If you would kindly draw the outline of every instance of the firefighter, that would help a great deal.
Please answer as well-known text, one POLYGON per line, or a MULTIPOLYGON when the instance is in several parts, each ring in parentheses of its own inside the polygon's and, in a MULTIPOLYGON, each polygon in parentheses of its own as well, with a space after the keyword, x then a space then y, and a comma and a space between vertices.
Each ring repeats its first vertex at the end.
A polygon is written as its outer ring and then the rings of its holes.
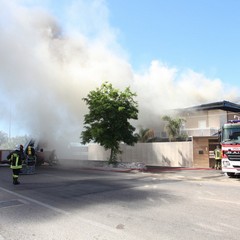
POLYGON ((12 168, 13 178, 13 184, 16 185, 20 184, 20 182, 18 180, 19 174, 22 168, 22 163, 24 159, 23 145, 19 145, 21 146, 17 146, 17 148, 7 156, 8 161, 9 159, 10 165, 11 170, 12 168))
POLYGON ((215 164, 215 169, 218 170, 216 169, 220 170, 221 168, 221 150, 218 144, 215 150, 214 149, 215 164))
POLYGON ((34 157, 35 155, 35 150, 33 146, 34 145, 29 145, 27 148, 27 155, 30 157, 34 157))
POLYGON ((32 144, 28 146, 26 152, 27 156, 26 163, 30 172, 33 173, 34 173, 35 169, 36 159, 35 150, 32 144))

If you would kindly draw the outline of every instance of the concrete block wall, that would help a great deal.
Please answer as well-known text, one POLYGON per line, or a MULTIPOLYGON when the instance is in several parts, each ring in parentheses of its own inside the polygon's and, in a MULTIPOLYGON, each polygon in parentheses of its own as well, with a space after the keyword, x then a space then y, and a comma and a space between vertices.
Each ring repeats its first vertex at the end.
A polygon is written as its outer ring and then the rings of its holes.
MULTIPOLYGON (((122 154, 117 156, 120 162, 143 162, 147 165, 158 166, 186 167, 193 167, 193 155, 192 148, 193 150, 192 142, 165 142, 163 143, 138 143, 133 146, 129 146, 124 144, 121 145, 122 154)), ((104 148, 97 144, 89 144, 88 149, 88 160, 101 160, 105 161, 109 159, 110 151, 105 151, 104 148)))

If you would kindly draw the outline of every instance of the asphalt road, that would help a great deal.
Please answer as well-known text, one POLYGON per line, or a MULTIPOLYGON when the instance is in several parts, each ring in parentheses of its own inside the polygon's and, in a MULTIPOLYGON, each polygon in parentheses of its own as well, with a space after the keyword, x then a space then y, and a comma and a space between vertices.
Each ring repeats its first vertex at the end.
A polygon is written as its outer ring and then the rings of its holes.
POLYGON ((107 171, 86 170, 69 168, 64 169, 44 166, 37 169, 37 173, 33 175, 20 175, 21 184, 17 186, 12 185, 10 168, 0 166, 0 240, 69 240, 75 239, 86 240, 113 240, 117 239, 130 240, 190 239, 213 240, 229 239, 234 240, 239 238, 239 221, 240 203, 239 178, 229 179, 219 171, 207 170, 168 171, 155 174, 134 172, 130 173, 122 173, 107 171))

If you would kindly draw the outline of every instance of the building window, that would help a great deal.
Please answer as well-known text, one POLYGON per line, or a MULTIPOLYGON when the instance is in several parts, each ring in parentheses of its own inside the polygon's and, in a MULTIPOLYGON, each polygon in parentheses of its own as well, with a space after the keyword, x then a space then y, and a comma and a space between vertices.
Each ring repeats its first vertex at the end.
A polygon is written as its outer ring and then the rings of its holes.
POLYGON ((203 129, 207 128, 206 127, 206 120, 199 120, 198 123, 198 128, 203 129))

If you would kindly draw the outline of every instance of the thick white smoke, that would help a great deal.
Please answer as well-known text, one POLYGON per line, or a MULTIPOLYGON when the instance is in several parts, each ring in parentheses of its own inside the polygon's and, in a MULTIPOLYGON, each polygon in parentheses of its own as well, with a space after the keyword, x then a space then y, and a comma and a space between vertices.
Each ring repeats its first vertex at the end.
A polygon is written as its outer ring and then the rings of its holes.
POLYGON ((160 120, 160 116, 163 116, 165 111, 168 110, 194 106, 200 104, 226 100, 235 101, 238 99, 237 89, 232 88, 230 89, 222 83, 220 79, 210 79, 201 74, 189 69, 182 71, 175 68, 171 68, 164 64, 158 61, 152 61, 148 70, 146 70, 144 74, 134 74, 134 83, 133 85, 138 95, 139 107, 140 111, 139 118, 142 126, 152 127, 156 129, 160 120))
POLYGON ((43 9, 23 6, 19 4, 20 1, 0 0, 0 101, 3 106, 0 111, 7 117, 11 105, 11 113, 15 125, 20 129, 25 129, 29 134, 43 136, 49 139, 58 139, 75 140, 79 138, 83 125, 83 117, 87 110, 82 98, 105 81, 111 82, 116 87, 122 89, 128 86, 138 95, 137 99, 139 106, 139 119, 135 126, 151 127, 157 124, 165 109, 184 107, 215 101, 227 100, 234 101, 237 96, 237 92, 233 90, 226 91, 220 79, 208 79, 203 75, 190 70, 181 71, 176 68, 171 68, 156 60, 151 62, 149 68, 139 73, 134 72, 126 58, 126 54, 116 42, 116 31, 109 26, 107 8, 103 1, 77 1, 66 10, 69 21, 62 27, 50 13, 43 9))

